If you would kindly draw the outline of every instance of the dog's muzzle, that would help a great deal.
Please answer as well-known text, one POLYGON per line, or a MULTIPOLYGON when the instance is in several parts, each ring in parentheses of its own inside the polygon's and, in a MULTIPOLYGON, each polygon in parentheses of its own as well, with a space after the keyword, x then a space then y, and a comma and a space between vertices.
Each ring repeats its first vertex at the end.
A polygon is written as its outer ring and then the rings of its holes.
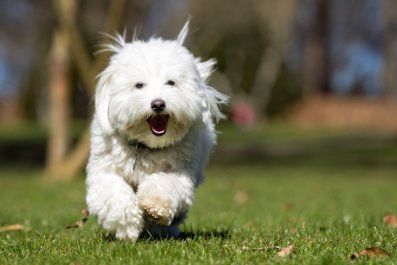
POLYGON ((161 114, 165 109, 166 108, 166 104, 164 100, 160 99, 156 99, 151 102, 151 107, 155 114, 150 116, 147 120, 150 129, 153 134, 157 136, 161 136, 165 134, 166 132, 169 118, 169 114, 161 114))
POLYGON ((169 115, 165 114, 154 114, 156 115, 151 115, 147 120, 148 123, 151 130, 153 134, 157 136, 161 136, 165 134, 166 133, 169 117, 169 115))

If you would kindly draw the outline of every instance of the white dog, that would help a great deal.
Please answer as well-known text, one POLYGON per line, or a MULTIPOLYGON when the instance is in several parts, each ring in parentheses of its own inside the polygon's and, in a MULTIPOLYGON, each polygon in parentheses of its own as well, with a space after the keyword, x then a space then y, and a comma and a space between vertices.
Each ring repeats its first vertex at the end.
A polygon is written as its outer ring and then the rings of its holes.
POLYGON ((91 130, 91 150, 87 170, 87 203, 89 212, 98 217, 98 221, 106 230, 117 238, 135 241, 143 231, 162 237, 178 236, 179 232, 178 226, 184 219, 188 210, 192 206, 195 188, 203 179, 203 171, 216 138, 213 121, 223 117, 218 105, 227 102, 227 97, 205 83, 212 72, 215 61, 211 60, 203 62, 196 58, 182 45, 189 30, 187 22, 176 40, 172 41, 154 37, 147 41, 134 40, 129 44, 119 35, 114 39, 115 43, 106 47, 114 53, 107 68, 100 74, 95 97, 96 108, 91 130))

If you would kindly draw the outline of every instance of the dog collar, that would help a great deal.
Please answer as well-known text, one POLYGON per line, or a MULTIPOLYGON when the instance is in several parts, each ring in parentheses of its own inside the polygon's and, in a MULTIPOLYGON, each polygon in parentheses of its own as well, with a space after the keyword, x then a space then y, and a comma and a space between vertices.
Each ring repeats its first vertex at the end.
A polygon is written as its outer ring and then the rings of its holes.
POLYGON ((144 143, 139 141, 136 139, 129 139, 128 141, 128 145, 131 147, 135 148, 135 155, 133 165, 133 170, 135 170, 136 164, 139 158, 139 149, 150 149, 144 143))
POLYGON ((135 155, 133 165, 133 170, 135 170, 136 164, 138 160, 140 155, 139 154, 139 149, 155 150, 160 150, 164 148, 151 148, 146 145, 142 142, 136 139, 129 139, 128 142, 128 146, 135 148, 135 155))
POLYGON ((140 141, 136 139, 129 139, 128 142, 128 146, 135 148, 136 150, 141 149, 146 149, 152 151, 157 151, 166 149, 166 147, 154 148, 152 148, 148 146, 143 142, 140 141))
POLYGON ((141 148, 142 149, 151 149, 143 143, 144 142, 139 141, 136 139, 129 139, 128 141, 128 145, 131 147, 133 147, 137 149, 141 148))

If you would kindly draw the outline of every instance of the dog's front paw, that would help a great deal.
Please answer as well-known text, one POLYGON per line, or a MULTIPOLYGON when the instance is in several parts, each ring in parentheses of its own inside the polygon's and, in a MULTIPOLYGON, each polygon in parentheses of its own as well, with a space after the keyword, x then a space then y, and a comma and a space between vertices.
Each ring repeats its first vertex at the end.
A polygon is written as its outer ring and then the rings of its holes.
POLYGON ((145 196, 139 200, 139 206, 147 215, 149 217, 155 221, 160 225, 170 225, 172 222, 174 215, 171 207, 171 203, 169 201, 162 199, 157 196, 145 196))
POLYGON ((98 216, 98 221, 109 234, 113 234, 117 239, 124 240, 136 241, 141 234, 144 223, 142 216, 142 210, 138 206, 133 200, 117 201, 113 199, 108 201, 109 202, 102 207, 97 209, 91 207, 91 212, 98 216))

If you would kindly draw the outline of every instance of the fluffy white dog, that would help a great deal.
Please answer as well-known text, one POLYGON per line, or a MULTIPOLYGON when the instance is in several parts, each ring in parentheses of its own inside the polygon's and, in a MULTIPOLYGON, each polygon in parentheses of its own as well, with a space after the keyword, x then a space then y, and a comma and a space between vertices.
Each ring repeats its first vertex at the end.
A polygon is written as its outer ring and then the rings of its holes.
POLYGON ((187 22, 176 40, 166 40, 159 38, 152 38, 147 41, 140 41, 135 38, 128 44, 121 35, 114 38, 115 43, 106 47, 114 53, 107 68, 100 74, 95 97, 96 108, 91 130, 91 150, 87 170, 87 194, 86 198, 89 212, 97 217, 102 227, 119 239, 128 239, 134 241, 145 231, 159 237, 178 236, 179 232, 178 225, 185 219, 188 208, 192 206, 195 188, 203 179, 203 171, 216 138, 213 121, 223 117, 219 105, 227 102, 227 97, 208 85, 206 81, 212 72, 215 61, 211 60, 203 62, 196 58, 183 46, 188 30, 187 22))

